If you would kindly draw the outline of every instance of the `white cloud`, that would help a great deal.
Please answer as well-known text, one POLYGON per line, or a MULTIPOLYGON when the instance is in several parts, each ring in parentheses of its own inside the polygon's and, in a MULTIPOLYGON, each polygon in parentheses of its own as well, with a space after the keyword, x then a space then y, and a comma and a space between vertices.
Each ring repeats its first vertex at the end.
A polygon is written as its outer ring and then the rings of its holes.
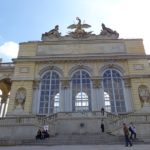
POLYGON ((18 54, 19 47, 18 43, 17 43, 10 41, 9 42, 5 42, 4 44, 0 46, 0 58, 4 59, 2 60, 5 61, 9 61, 13 58, 16 58, 18 54))

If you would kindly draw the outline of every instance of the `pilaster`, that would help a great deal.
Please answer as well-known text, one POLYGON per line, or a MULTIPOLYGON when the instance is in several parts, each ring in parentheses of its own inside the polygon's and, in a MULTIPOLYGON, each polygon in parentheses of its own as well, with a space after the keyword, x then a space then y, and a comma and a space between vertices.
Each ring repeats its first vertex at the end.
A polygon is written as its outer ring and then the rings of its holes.
POLYGON ((39 92, 40 80, 38 79, 34 81, 33 82, 33 95, 32 108, 32 114, 37 114, 38 113, 39 105, 39 92))
POLYGON ((103 81, 98 77, 92 77, 93 89, 92 104, 92 110, 95 111, 99 111, 101 108, 102 107, 104 106, 104 97, 103 99, 104 96, 103 95, 101 82, 103 81))
POLYGON ((72 111, 72 99, 70 99, 71 95, 70 96, 71 91, 70 86, 70 81, 72 81, 68 78, 63 78, 59 81, 61 81, 61 85, 62 89, 61 87, 61 92, 60 107, 60 111, 65 112, 72 111))

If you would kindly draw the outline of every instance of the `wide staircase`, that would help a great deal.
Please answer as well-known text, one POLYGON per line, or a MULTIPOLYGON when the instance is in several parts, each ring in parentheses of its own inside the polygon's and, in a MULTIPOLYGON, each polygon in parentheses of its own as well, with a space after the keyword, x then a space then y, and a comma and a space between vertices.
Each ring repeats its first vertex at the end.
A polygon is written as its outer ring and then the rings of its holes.
POLYGON ((76 134, 68 135, 62 134, 64 135, 58 135, 48 138, 40 140, 41 139, 35 140, 23 140, 22 143, 24 145, 74 145, 81 144, 85 145, 94 144, 122 144, 124 141, 122 136, 116 136, 110 135, 106 133, 102 133, 100 134, 76 134))
MULTIPOLYGON (((56 136, 44 139, 40 140, 42 139, 35 140, 37 139, 27 140, 22 140, 21 146, 22 145, 48 145, 46 146, 55 145, 109 145, 119 144, 123 145, 124 143, 124 137, 122 136, 111 135, 107 133, 102 133, 100 134, 85 134, 67 135, 56 135, 56 136)), ((134 140, 133 139, 133 144, 140 144, 145 143, 142 139, 138 139, 138 138, 134 140)))
MULTIPOLYGON (((128 123, 136 120, 135 116, 132 114, 116 115, 111 113, 107 113, 106 111, 105 118, 106 116, 105 121, 107 125, 106 124, 106 128, 105 132, 102 133, 100 130, 99 133, 95 133, 91 134, 90 133, 78 134, 58 134, 50 136, 50 138, 42 139, 43 140, 37 139, 39 140, 34 139, 30 140, 23 140, 22 143, 24 145, 74 145, 81 144, 85 145, 94 144, 124 144, 124 136, 122 135, 115 134, 115 131, 120 130, 122 131, 122 125, 124 122, 128 123)), ((144 143, 143 139, 142 138, 138 138, 133 140, 133 144, 139 144, 144 143)), ((50 116, 48 120, 48 118, 45 118, 45 121, 49 122, 49 121, 53 122, 54 118, 56 119, 57 118, 57 114, 50 116)))
MULTIPOLYGON (((0 145, 18 145, 18 144, 25 145, 74 145, 81 144, 85 145, 90 144, 124 144, 124 138, 123 134, 118 134, 119 129, 122 133, 122 123, 127 122, 125 123, 130 123, 131 121, 135 123, 140 123, 142 122, 147 123, 145 122, 150 123, 150 119, 149 114, 139 115, 131 114, 117 115, 109 113, 106 113, 103 119, 105 119, 105 131, 103 134, 100 130, 96 133, 80 133, 64 134, 60 134, 56 132, 55 133, 55 129, 53 125, 59 120, 56 119, 61 119, 57 117, 59 116, 61 117, 65 115, 61 113, 62 114, 54 114, 48 117, 38 117, 25 118, 21 117, 17 118, 9 118, 5 119, 5 118, 1 119, 0 122, 1 127, 3 127, 7 124, 8 126, 12 124, 12 123, 17 126, 21 125, 21 127, 25 126, 34 125, 38 129, 39 127, 43 127, 44 124, 49 124, 50 129, 51 127, 50 137, 42 140, 36 140, 33 135, 32 138, 22 139, 12 142, 9 143, 11 143, 12 144, 8 144, 9 142, 7 139, 7 138, 0 139, 0 145)), ((137 139, 133 141, 133 144, 145 143, 145 142, 139 135, 137 139)), ((98 115, 95 112, 94 115, 98 115)), ((66 114, 69 116, 72 114, 66 114)), ((88 114, 84 114, 85 116, 88 114)))

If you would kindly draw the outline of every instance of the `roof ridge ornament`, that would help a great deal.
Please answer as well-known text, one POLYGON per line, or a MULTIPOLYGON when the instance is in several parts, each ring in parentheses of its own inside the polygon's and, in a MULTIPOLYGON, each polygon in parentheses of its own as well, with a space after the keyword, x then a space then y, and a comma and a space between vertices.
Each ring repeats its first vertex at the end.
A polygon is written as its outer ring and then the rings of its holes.
POLYGON ((94 31, 88 31, 90 32, 85 31, 85 28, 89 28, 92 26, 83 22, 82 24, 80 17, 76 17, 77 23, 72 24, 67 27, 69 29, 73 29, 73 31, 71 31, 67 34, 69 35, 61 36, 61 33, 59 31, 59 25, 55 25, 55 27, 49 31, 44 33, 43 35, 42 33, 42 40, 45 41, 50 41, 67 40, 84 39, 88 38, 89 39, 117 39, 119 38, 119 34, 118 32, 107 27, 106 27, 104 23, 101 24, 102 29, 101 30, 100 34, 98 35, 91 33, 94 31))
POLYGON ((61 34, 59 31, 59 25, 55 25, 55 27, 49 31, 44 33, 43 35, 42 33, 42 39, 45 37, 54 38, 58 38, 62 35, 61 34))
POLYGON ((104 23, 101 24, 102 28, 102 29, 100 33, 101 36, 111 37, 118 38, 119 37, 119 33, 107 27, 106 27, 104 23))
POLYGON ((76 20, 79 22, 77 24, 73 24, 67 27, 69 29, 76 29, 72 32, 69 32, 69 35, 74 38, 86 38, 90 36, 92 32, 93 31, 87 32, 83 29, 86 28, 90 28, 91 26, 91 25, 83 23, 82 25, 81 23, 81 19, 78 17, 76 17, 76 20))

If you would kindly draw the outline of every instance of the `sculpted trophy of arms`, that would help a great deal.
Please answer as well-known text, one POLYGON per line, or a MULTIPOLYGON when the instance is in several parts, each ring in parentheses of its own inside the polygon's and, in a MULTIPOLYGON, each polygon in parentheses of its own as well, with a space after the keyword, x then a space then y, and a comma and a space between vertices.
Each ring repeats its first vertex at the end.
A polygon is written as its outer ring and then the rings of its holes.
POLYGON ((78 17, 76 17, 76 20, 79 22, 77 24, 73 24, 67 27, 69 29, 76 29, 74 31, 69 33, 69 35, 70 35, 74 38, 84 38, 88 37, 91 33, 92 32, 87 32, 82 28, 87 28, 92 27, 90 25, 83 23, 85 24, 81 24, 81 19, 78 17))

